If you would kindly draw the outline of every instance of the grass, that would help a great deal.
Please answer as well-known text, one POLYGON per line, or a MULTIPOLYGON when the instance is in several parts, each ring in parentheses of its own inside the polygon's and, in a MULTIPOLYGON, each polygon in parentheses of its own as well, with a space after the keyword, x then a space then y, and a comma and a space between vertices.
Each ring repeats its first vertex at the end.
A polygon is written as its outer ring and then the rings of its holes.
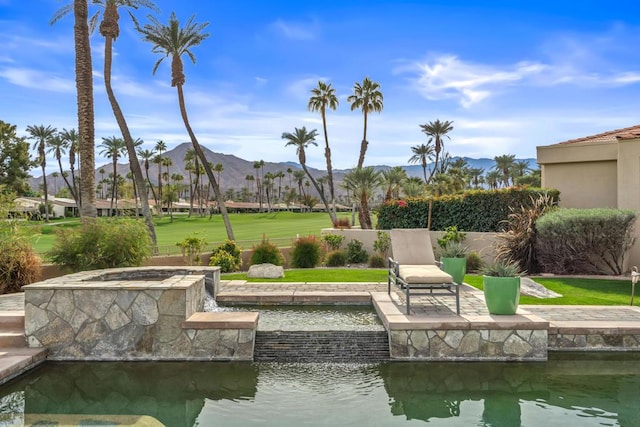
MULTIPOLYGON (((274 243, 280 246, 289 246, 291 241, 298 234, 302 236, 309 235, 320 235, 321 229, 331 227, 331 223, 327 213, 308 213, 278 212, 276 213, 252 213, 230 214, 230 219, 233 229, 235 238, 241 247, 249 249, 254 244, 259 242, 264 234, 274 243)), ((210 221, 208 216, 204 217, 194 216, 190 218, 185 215, 174 215, 174 220, 172 224, 167 214, 162 217, 154 218, 158 243, 162 253, 179 253, 179 249, 174 245, 189 235, 196 234, 212 245, 221 243, 227 238, 226 231, 220 215, 214 215, 210 221)), ((48 251, 52 246, 55 236, 55 230, 63 228, 74 228, 79 226, 79 219, 59 219, 48 224, 28 222, 21 226, 21 230, 29 236, 35 251, 40 254, 48 251)), ((351 218, 349 213, 343 213, 339 215, 351 218)))
MULTIPOLYGON (((522 295, 519 302, 523 305, 529 304, 540 305, 628 305, 630 301, 631 281, 619 280, 571 278, 536 278, 535 280, 551 290, 563 295, 559 298, 540 299, 522 295)), ((222 280, 246 280, 250 282, 386 282, 387 274, 386 269, 301 269, 297 270, 286 270, 284 279, 251 279, 246 277, 246 273, 221 274, 222 280)), ((464 281, 468 284, 482 290, 482 276, 472 275, 466 275, 464 281)), ((640 305, 640 287, 639 294, 635 305, 640 305)))

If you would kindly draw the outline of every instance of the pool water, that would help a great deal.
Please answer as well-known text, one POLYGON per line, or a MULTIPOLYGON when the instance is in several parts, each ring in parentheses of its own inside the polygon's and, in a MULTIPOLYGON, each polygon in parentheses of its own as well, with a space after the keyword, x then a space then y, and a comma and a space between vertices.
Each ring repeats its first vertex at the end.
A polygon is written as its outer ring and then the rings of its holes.
POLYGON ((640 354, 616 354, 605 357, 595 355, 562 354, 545 363, 392 363, 370 364, 198 363, 54 363, 48 364, 0 388, 0 425, 19 425, 74 416, 86 425, 118 425, 98 420, 118 416, 146 416, 170 427, 215 426, 397 426, 430 424, 440 426, 636 426, 640 424, 640 354))
POLYGON ((265 305, 259 306, 242 305, 238 306, 220 306, 217 310, 232 311, 258 311, 260 314, 258 322, 258 331, 381 331, 385 330, 373 307, 366 305, 361 306, 353 305, 265 305))

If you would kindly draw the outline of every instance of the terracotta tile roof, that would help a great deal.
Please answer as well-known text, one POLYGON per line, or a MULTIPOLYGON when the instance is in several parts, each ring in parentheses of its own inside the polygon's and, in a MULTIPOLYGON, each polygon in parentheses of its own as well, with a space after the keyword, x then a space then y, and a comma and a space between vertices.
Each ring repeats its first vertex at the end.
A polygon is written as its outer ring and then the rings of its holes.
POLYGON ((615 142, 618 138, 623 139, 629 139, 636 138, 640 137, 640 125, 636 125, 627 128, 619 129, 585 137, 564 141, 557 144, 568 144, 590 142, 615 142))

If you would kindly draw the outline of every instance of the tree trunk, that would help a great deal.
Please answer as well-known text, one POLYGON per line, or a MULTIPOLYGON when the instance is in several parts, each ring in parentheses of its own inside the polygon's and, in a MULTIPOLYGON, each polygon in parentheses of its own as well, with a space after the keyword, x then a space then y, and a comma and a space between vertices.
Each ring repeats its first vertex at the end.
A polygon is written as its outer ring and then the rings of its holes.
POLYGON ((75 193, 64 173, 60 157, 57 158, 57 159, 59 166, 61 175, 70 193, 76 202, 77 202, 77 198, 75 193))
POLYGON ((80 178, 80 198, 81 202, 80 213, 82 219, 97 218, 97 213, 95 201, 95 144, 94 115, 92 64, 88 23, 88 5, 87 0, 74 0, 74 22, 75 65, 76 77, 77 103, 79 142, 79 152, 81 163, 80 178))
MULTIPOLYGON (((137 188, 137 192, 141 202, 143 216, 152 242, 154 253, 157 253, 157 239, 149 205, 147 192, 142 190, 145 186, 141 168, 135 149, 134 143, 124 116, 112 88, 111 82, 112 47, 113 37, 105 37, 105 51, 104 74, 104 79, 106 91, 115 117, 124 139, 128 155, 130 168, 132 172, 134 183, 134 189, 137 188)), ((136 211, 138 202, 136 197, 136 211)))
POLYGON ((213 187, 214 192, 218 205, 219 210, 223 219, 228 239, 231 240, 235 240, 232 227, 229 218, 227 210, 219 187, 212 170, 200 145, 190 125, 187 114, 182 85, 176 85, 178 93, 180 111, 187 131, 190 137, 194 149, 201 161, 211 183, 213 187))
POLYGON ((367 110, 365 107, 363 111, 364 117, 364 124, 363 139, 361 143, 361 145, 358 163, 357 165, 357 169, 361 169, 363 166, 366 152, 368 144, 367 139, 367 123, 368 117, 367 110))
MULTIPOLYGON (((318 192, 327 212, 330 216, 333 225, 337 223, 337 219, 332 213, 328 203, 323 193, 320 189, 319 185, 307 169, 306 164, 301 161, 301 165, 306 174, 316 190, 318 192)), ((309 206, 310 212, 312 212, 312 206, 309 206)))
POLYGON ((45 222, 49 222, 49 216, 48 197, 48 193, 46 175, 45 167, 45 163, 43 161, 42 165, 43 179, 43 183, 45 210, 45 222))
POLYGON ((322 112, 323 128, 325 140, 325 154, 327 169, 327 173, 330 195, 331 210, 329 214, 334 225, 337 221, 335 199, 335 195, 333 177, 332 167, 331 150, 329 145, 325 111, 323 106, 322 112))
POLYGON ((359 217, 360 225, 362 229, 372 229, 372 223, 369 210, 367 194, 363 191, 360 197, 360 204, 359 217))

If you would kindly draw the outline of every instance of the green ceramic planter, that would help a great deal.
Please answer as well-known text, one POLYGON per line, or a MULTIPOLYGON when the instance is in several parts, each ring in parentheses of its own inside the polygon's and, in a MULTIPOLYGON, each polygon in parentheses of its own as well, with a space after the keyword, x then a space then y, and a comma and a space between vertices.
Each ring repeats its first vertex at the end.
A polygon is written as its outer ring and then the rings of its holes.
POLYGON ((464 276, 466 273, 466 258, 449 258, 441 257, 442 266, 443 270, 447 273, 452 276, 455 283, 460 284, 463 282, 464 276))
POLYGON ((483 280, 484 294, 487 307, 491 314, 502 315, 511 315, 515 314, 518 307, 520 294, 520 277, 505 277, 483 276, 483 280))

